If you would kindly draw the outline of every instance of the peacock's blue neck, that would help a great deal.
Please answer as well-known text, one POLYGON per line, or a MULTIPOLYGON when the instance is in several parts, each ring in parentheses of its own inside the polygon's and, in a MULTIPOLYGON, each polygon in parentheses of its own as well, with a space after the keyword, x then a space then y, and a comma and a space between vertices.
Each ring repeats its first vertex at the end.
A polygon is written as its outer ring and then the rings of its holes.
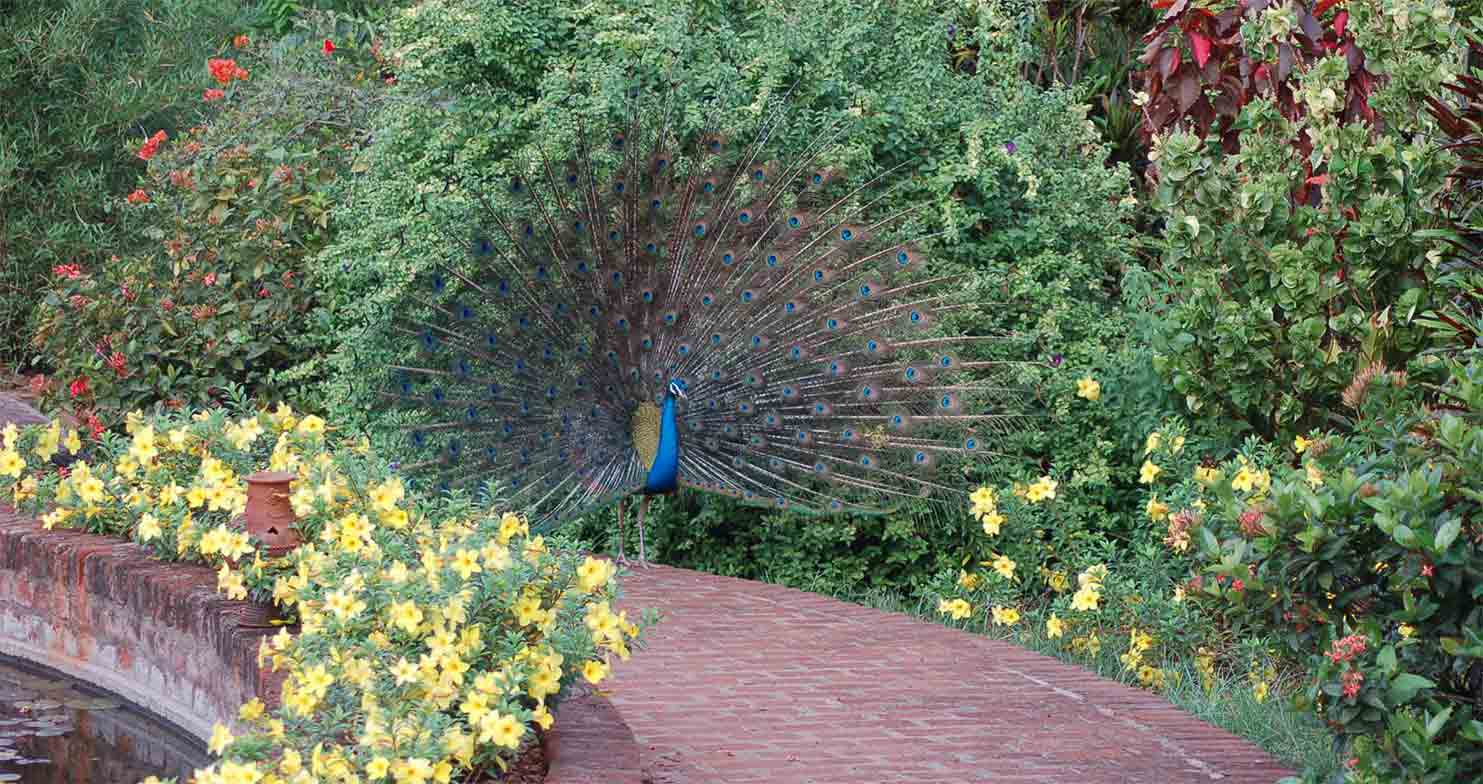
POLYGON ((644 492, 648 494, 672 493, 677 487, 677 482, 680 442, 676 411, 677 407, 676 397, 672 394, 667 394, 661 412, 661 422, 660 435, 656 456, 647 476, 644 492))

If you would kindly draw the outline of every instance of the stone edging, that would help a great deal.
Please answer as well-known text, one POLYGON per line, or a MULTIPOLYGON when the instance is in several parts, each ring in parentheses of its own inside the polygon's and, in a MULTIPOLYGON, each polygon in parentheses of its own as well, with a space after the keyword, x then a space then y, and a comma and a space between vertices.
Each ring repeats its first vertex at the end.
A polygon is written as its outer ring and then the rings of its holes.
POLYGON ((208 739, 216 722, 235 725, 238 706, 254 696, 275 699, 281 687, 281 677, 259 669, 256 662, 260 638, 273 632, 267 623, 271 608, 255 603, 227 600, 216 593, 216 576, 207 566, 158 562, 147 548, 113 538, 65 530, 44 531, 37 521, 0 506, 0 653, 42 664, 110 691, 202 740, 208 739))

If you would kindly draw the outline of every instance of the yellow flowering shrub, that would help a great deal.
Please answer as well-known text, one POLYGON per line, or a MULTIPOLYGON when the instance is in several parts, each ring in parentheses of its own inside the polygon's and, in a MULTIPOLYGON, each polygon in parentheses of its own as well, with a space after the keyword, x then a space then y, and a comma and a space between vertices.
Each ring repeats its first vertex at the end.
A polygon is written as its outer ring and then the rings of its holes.
POLYGON ((217 726, 209 747, 219 761, 194 775, 198 784, 382 781, 410 784, 450 781, 473 770, 502 768, 543 728, 551 727, 553 703, 572 683, 601 684, 613 659, 627 659, 641 628, 617 608, 616 570, 612 563, 560 550, 515 513, 486 510, 460 497, 427 498, 417 494, 361 443, 336 438, 324 421, 280 406, 272 412, 131 418, 128 438, 105 434, 94 463, 76 462, 64 477, 39 460, 68 439, 59 425, 0 432, 0 468, 22 462, 21 470, 0 475, 0 489, 54 526, 74 526, 129 536, 168 558, 188 558, 220 565, 221 591, 240 598, 250 592, 275 602, 300 621, 297 634, 284 627, 261 643, 259 664, 287 674, 280 707, 270 711, 257 699, 242 706, 237 727, 217 726), (291 499, 307 541, 283 558, 266 560, 234 519, 246 505, 242 477, 263 467, 296 473, 291 499))

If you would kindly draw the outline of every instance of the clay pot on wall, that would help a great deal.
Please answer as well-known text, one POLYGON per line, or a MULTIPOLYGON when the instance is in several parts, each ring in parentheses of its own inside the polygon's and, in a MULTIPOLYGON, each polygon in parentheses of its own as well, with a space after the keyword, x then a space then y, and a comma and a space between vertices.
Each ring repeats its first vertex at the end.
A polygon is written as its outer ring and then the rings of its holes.
POLYGON ((247 532, 263 543, 265 556, 272 558, 283 557, 304 541, 295 525, 296 519, 290 500, 290 484, 296 477, 294 473, 278 471, 261 471, 245 477, 248 485, 246 507, 243 519, 247 532))

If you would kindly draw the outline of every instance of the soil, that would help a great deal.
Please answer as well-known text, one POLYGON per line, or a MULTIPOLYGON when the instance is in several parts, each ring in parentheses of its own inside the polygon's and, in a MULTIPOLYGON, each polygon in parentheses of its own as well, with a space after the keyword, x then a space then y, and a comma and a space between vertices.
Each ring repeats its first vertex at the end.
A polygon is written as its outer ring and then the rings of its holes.
POLYGON ((491 784, 540 784, 546 780, 548 767, 543 744, 538 741, 528 745, 517 760, 513 763, 508 771, 485 780, 491 784))

